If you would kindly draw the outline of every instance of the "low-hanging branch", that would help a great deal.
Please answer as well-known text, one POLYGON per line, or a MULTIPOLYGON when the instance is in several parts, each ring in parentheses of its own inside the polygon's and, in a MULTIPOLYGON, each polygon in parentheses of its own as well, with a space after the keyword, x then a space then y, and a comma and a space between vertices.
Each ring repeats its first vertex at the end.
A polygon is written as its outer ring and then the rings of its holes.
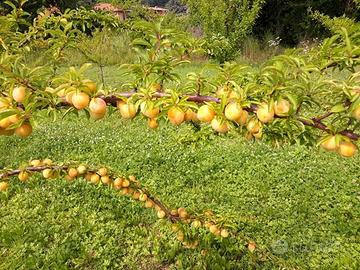
MULTIPOLYGON (((297 117, 297 120, 306 126, 312 127, 326 132, 330 134, 333 132, 323 123, 320 121, 332 115, 332 112, 329 112, 323 115, 310 118, 311 121, 307 120, 297 117)), ((210 102, 219 103, 221 102, 221 99, 216 97, 193 94, 184 94, 183 97, 186 97, 187 101, 190 101, 198 103, 210 102)), ((137 92, 122 92, 115 95, 104 96, 104 95, 98 96, 103 99, 106 103, 116 107, 118 101, 121 101, 121 97, 125 98, 129 98, 137 92)), ((343 130, 338 133, 347 137, 352 140, 356 141, 360 139, 360 135, 352 131, 348 130, 343 130)), ((151 96, 155 98, 170 97, 170 94, 159 92, 156 92, 151 96)), ((249 112, 255 113, 257 109, 257 105, 253 104, 245 109, 249 112)))

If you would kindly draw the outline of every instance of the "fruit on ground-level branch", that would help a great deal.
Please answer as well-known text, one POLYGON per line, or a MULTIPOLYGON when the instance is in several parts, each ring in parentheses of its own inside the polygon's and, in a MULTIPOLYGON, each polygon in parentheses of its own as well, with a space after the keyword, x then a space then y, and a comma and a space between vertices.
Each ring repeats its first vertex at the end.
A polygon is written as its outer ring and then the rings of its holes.
POLYGON ((158 218, 162 219, 163 218, 166 216, 166 213, 162 210, 158 211, 157 214, 158 218))
POLYGON ((142 193, 139 197, 139 200, 145 202, 146 201, 148 197, 147 194, 142 193))
POLYGON ((125 188, 130 186, 130 181, 126 179, 124 179, 122 183, 122 187, 126 187, 125 188))
POLYGON ((77 177, 78 173, 77 169, 73 168, 70 168, 68 171, 68 175, 72 178, 73 178, 77 177))
POLYGON ((200 107, 197 113, 197 118, 202 122, 208 123, 211 122, 214 118, 216 114, 214 110, 208 105, 204 105, 200 107))
POLYGON ((266 103, 261 103, 258 108, 256 113, 259 120, 263 123, 267 123, 271 122, 274 118, 274 113, 275 115, 274 109, 270 105, 266 103))
POLYGON ((177 126, 184 122, 185 116, 185 114, 181 108, 177 106, 174 106, 170 108, 167 115, 170 122, 175 125, 177 126))
POLYGON ((121 178, 116 178, 113 183, 113 187, 116 189, 120 189, 122 186, 123 179, 121 178))
POLYGON ((149 199, 145 201, 145 205, 144 203, 145 208, 152 208, 154 205, 153 201, 149 199))
POLYGON ((52 169, 47 168, 49 169, 44 169, 42 173, 43 177, 46 179, 48 179, 52 177, 53 176, 53 172, 52 169))
POLYGON ((356 145, 351 142, 350 142, 342 141, 344 142, 340 142, 338 151, 341 156, 346 157, 353 157, 355 155, 356 151, 357 150, 356 145))
POLYGON ((217 132, 222 133, 226 133, 230 130, 230 126, 229 123, 221 119, 216 117, 211 121, 211 125, 213 129, 217 132))
POLYGON ((40 160, 31 160, 29 163, 31 166, 36 167, 40 166, 42 163, 40 160))
POLYGON ((18 179, 23 182, 27 181, 29 177, 29 173, 25 171, 21 171, 18 175, 18 179))
POLYGON ((24 138, 28 136, 32 133, 32 125, 31 127, 30 123, 23 123, 21 126, 15 129, 15 134, 23 138, 24 138))
POLYGON ((86 166, 84 165, 79 165, 77 169, 78 174, 81 175, 85 174, 87 170, 86 166))
POLYGON ((7 182, 2 181, 4 182, 0 182, 0 191, 4 192, 5 190, 6 192, 9 187, 9 183, 7 182))
POLYGON ((148 121, 148 126, 152 129, 156 129, 159 125, 156 119, 154 118, 149 118, 148 121))
POLYGON ((51 159, 47 158, 45 159, 44 159, 42 163, 47 166, 51 166, 53 163, 53 161, 51 159))
POLYGON ((72 99, 72 103, 75 108, 80 110, 86 108, 89 104, 90 100, 89 96, 86 93, 80 92, 73 94, 72 99))
POLYGON ((197 114, 190 108, 188 108, 185 113, 185 121, 190 121, 194 122, 198 121, 197 114))
POLYGON ((191 225, 192 225, 192 227, 196 228, 200 228, 202 224, 201 225, 201 221, 197 220, 194 220, 191 225))
POLYGON ((108 172, 107 168, 103 167, 104 168, 100 168, 98 171, 98 173, 100 176, 104 176, 108 174, 108 172))
POLYGON ((109 176, 105 175, 106 176, 102 176, 101 179, 102 183, 106 185, 109 185, 111 182, 111 180, 109 176))
POLYGON ((281 99, 277 101, 276 101, 274 105, 274 111, 276 115, 281 117, 288 116, 290 111, 291 106, 289 101, 285 99, 281 99))
POLYGON ((103 99, 99 98, 94 98, 90 101, 89 105, 89 109, 92 113, 97 114, 105 114, 106 110, 106 103, 103 99))
POLYGON ((352 117, 359 121, 360 121, 360 104, 358 107, 353 110, 351 116, 352 114, 352 117))
POLYGON ((226 238, 229 236, 229 232, 225 229, 222 229, 221 231, 221 235, 220 233, 221 237, 226 238))
POLYGON ((138 200, 141 194, 139 191, 135 191, 133 194, 133 199, 138 200))
POLYGON ((95 174, 92 175, 90 179, 90 182, 94 184, 98 184, 100 181, 100 176, 99 175, 95 173, 95 174))
POLYGON ((181 208, 178 209, 178 213, 180 218, 186 218, 188 215, 186 209, 181 207, 181 208))
POLYGON ((211 225, 209 228, 210 232, 214 234, 218 231, 218 227, 215 225, 211 225))
POLYGON ((321 143, 321 147, 328 151, 336 151, 338 147, 336 140, 336 136, 332 136, 330 137, 323 142, 321 143))
POLYGON ((125 119, 131 119, 135 117, 137 112, 136 110, 136 106, 134 104, 130 103, 126 103, 122 101, 119 101, 117 104, 117 106, 120 112, 121 116, 125 119))
POLYGON ((239 103, 235 102, 230 102, 225 108, 225 116, 228 120, 232 121, 236 121, 237 120, 241 117, 242 113, 242 109, 239 103))
POLYGON ((15 101, 21 103, 23 103, 25 101, 26 93, 26 88, 23 86, 18 86, 20 87, 15 87, 13 90, 12 96, 15 101))

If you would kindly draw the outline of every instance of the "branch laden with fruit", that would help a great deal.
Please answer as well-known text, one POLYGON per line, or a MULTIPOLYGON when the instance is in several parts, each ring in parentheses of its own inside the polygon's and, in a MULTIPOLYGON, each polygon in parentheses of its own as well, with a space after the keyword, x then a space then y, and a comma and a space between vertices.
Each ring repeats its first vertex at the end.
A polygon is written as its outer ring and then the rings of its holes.
MULTIPOLYGON (((70 43, 74 42, 74 36, 82 34, 72 29, 72 22, 66 21, 60 22, 57 31, 51 31, 51 35, 33 33, 46 33, 43 27, 47 19, 51 22, 59 19, 51 16, 41 17, 42 23, 34 23, 30 32, 7 32, 6 39, 2 39, 3 48, 0 58, 0 134, 26 137, 30 135, 38 112, 45 110, 55 118, 59 111, 66 113, 84 111, 90 117, 96 120, 103 118, 109 107, 117 107, 122 117, 126 119, 132 119, 137 115, 142 115, 148 122, 149 128, 157 128, 162 118, 177 126, 185 122, 190 122, 198 126, 210 126, 217 133, 233 132, 242 134, 248 139, 264 139, 277 143, 281 141, 305 144, 320 144, 325 150, 336 151, 344 157, 352 157, 357 149, 356 143, 359 138, 360 116, 360 88, 359 83, 360 73, 356 71, 360 56, 360 43, 357 34, 349 35, 345 29, 341 29, 338 34, 324 41, 322 45, 307 53, 296 51, 275 57, 258 68, 245 65, 227 63, 223 65, 210 67, 211 76, 192 72, 186 75, 185 79, 178 74, 177 66, 188 64, 189 54, 201 51, 198 45, 184 34, 163 27, 161 22, 137 22, 127 28, 133 38, 133 47, 140 57, 137 63, 121 66, 128 71, 122 75, 130 80, 116 89, 106 89, 87 79, 83 74, 89 65, 84 65, 78 70, 72 67, 66 73, 54 75, 47 65, 31 67, 25 63, 23 54, 41 41, 51 44, 48 50, 53 51, 66 41, 70 43), (342 73, 345 79, 334 79, 334 72, 342 73), (13 43, 17 45, 16 50, 9 49, 13 43)), ((55 54, 54 59, 57 60, 59 56, 55 54)), ((12 25, 15 20, 8 20, 12 25)))
POLYGON ((169 221, 171 225, 171 230, 175 233, 178 240, 183 243, 184 247, 193 249, 198 247, 199 243, 199 231, 206 232, 218 239, 224 239, 229 237, 240 238, 242 242, 247 243, 252 252, 255 248, 255 242, 246 237, 241 236, 235 232, 231 232, 231 226, 226 224, 226 221, 209 210, 202 214, 190 213, 186 208, 170 209, 160 200, 154 196, 145 188, 141 184, 133 175, 126 177, 124 175, 118 174, 105 167, 91 167, 87 165, 74 162, 54 164, 52 160, 48 159, 42 160, 32 160, 27 163, 23 163, 18 169, 6 169, 0 170, 0 192, 7 193, 11 182, 13 182, 15 177, 23 183, 29 182, 31 177, 35 178, 36 174, 41 175, 45 180, 64 179, 71 182, 77 179, 86 181, 94 185, 105 186, 114 190, 117 194, 128 197, 142 204, 145 209, 153 209, 159 219, 165 219, 169 221))

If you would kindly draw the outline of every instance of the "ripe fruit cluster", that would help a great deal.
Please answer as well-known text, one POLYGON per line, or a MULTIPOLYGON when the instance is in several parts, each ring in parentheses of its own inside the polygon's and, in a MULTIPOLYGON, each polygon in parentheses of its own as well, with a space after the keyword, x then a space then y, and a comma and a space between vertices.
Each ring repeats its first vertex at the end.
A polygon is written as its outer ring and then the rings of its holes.
POLYGON ((356 154, 357 149, 356 145, 346 138, 340 135, 332 135, 324 138, 321 142, 321 147, 326 150, 330 152, 336 152, 342 156, 343 157, 352 157, 356 154))
MULTIPOLYGON (((126 195, 142 203, 145 208, 150 209, 154 209, 158 218, 162 219, 166 218, 173 223, 172 229, 177 233, 177 239, 182 242, 185 247, 190 248, 196 248, 199 242, 197 241, 190 243, 186 239, 183 225, 187 224, 196 229, 204 228, 216 236, 224 238, 230 237, 227 229, 217 225, 216 221, 212 212, 208 211, 202 216, 190 215, 185 208, 180 208, 172 210, 169 209, 157 199, 150 195, 140 184, 138 180, 134 176, 124 177, 115 177, 105 166, 97 169, 92 169, 83 164, 77 165, 73 164, 67 165, 55 165, 52 160, 48 159, 43 160, 33 160, 29 161, 28 165, 16 170, 0 173, 0 179, 6 179, 11 176, 17 175, 18 179, 22 182, 28 181, 32 174, 36 172, 41 173, 45 179, 53 179, 63 176, 67 181, 72 181, 78 178, 83 178, 87 181, 93 184, 105 185, 115 190, 121 195, 126 195)), ((0 191, 7 191, 9 187, 8 181, 2 181, 0 184, 0 191)))
POLYGON ((32 132, 32 126, 29 121, 29 116, 25 113, 21 107, 18 107, 18 103, 23 103, 28 95, 30 94, 26 87, 22 86, 18 86, 13 89, 11 96, 7 97, 0 97, 0 113, 8 113, 8 115, 0 120, 0 135, 9 136, 15 134, 23 138, 28 137, 32 132))
POLYGON ((107 105, 105 101, 100 98, 95 96, 97 92, 97 87, 96 83, 95 83, 90 80, 82 80, 78 87, 72 86, 64 88, 63 89, 64 85, 60 85, 58 88, 62 90, 55 90, 58 96, 64 101, 73 106, 78 110, 82 110, 88 108, 90 115, 91 119, 98 120, 104 118, 106 114, 107 109, 107 105))

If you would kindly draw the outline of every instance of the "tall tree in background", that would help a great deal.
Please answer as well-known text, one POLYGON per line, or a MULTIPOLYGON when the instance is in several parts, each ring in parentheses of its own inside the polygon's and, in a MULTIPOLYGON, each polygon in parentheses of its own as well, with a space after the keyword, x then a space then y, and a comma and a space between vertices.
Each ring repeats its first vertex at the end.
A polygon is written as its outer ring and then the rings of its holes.
POLYGON ((313 20, 312 13, 316 11, 321 13, 330 17, 339 17, 344 16, 355 20, 359 19, 359 13, 358 9, 360 5, 360 0, 267 0, 254 27, 254 32, 258 37, 262 37, 267 33, 280 37, 285 45, 295 46, 302 39, 306 39, 314 37, 318 37, 323 38, 326 33, 324 27, 315 20, 313 20))

